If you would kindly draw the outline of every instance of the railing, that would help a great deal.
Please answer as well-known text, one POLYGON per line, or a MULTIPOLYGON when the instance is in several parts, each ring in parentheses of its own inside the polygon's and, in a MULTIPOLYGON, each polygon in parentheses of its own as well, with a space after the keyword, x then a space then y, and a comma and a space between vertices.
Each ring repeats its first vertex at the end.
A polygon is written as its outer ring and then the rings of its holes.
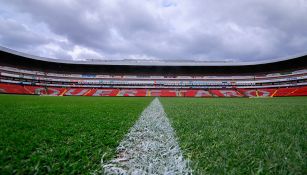
POLYGON ((159 80, 223 80, 230 81, 237 80, 235 81, 254 80, 258 80, 284 78, 290 77, 303 76, 307 75, 307 69, 290 72, 284 75, 280 73, 270 74, 264 75, 236 76, 171 76, 173 77, 167 76, 150 76, 128 75, 104 75, 82 74, 65 74, 53 73, 37 71, 33 71, 3 66, 0 66, 0 72, 5 72, 13 74, 21 75, 25 77, 33 77, 33 76, 39 79, 48 77, 56 80, 58 78, 66 78, 66 80, 68 80, 72 78, 83 79, 110 79, 143 80, 148 80, 152 79, 159 80))

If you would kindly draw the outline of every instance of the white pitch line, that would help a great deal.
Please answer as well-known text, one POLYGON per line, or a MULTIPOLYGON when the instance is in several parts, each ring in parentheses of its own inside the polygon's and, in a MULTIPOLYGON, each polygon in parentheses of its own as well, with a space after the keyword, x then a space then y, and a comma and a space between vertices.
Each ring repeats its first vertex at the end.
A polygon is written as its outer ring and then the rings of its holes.
POLYGON ((146 174, 151 175, 169 175, 178 174, 183 175, 192 174, 192 170, 189 168, 188 161, 185 160, 182 154, 179 146, 175 138, 175 133, 168 120, 164 111, 163 107, 156 97, 151 103, 142 113, 140 118, 130 130, 130 131, 121 142, 117 149, 117 157, 106 164, 102 163, 103 173, 107 175, 142 175, 146 174))

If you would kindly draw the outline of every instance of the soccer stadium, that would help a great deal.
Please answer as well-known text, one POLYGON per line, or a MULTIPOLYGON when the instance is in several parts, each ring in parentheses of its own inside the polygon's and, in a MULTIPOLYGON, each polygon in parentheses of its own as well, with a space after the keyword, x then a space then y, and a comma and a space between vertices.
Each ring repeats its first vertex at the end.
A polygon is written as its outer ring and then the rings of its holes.
POLYGON ((158 61, 149 63, 140 61, 136 62, 132 61, 110 61, 106 63, 93 62, 77 62, 71 61, 59 62, 45 58, 37 57, 20 53, 2 47, 1 54, 1 92, 4 93, 36 95, 61 96, 134 96, 143 97, 147 96, 158 97, 258 97, 276 97, 299 96, 307 96, 307 56, 305 55, 292 58, 288 58, 272 60, 268 62, 254 62, 250 63, 242 62, 231 63, 197 62, 174 62, 170 63, 158 61))
MULTIPOLYGON (((41 139, 42 143, 36 143, 25 150, 21 147, 8 147, 4 152, 2 163, 10 163, 3 170, 11 173, 12 169, 22 166, 21 173, 33 173, 37 171, 58 173, 62 170, 74 169, 77 173, 82 172, 93 163, 99 164, 99 156, 106 155, 105 161, 113 156, 116 144, 144 107, 155 97, 166 97, 159 100, 165 105, 166 112, 173 121, 182 144, 182 148, 196 170, 200 168, 200 172, 222 173, 226 167, 217 167, 230 163, 238 166, 238 170, 228 167, 232 171, 243 174, 252 171, 251 167, 257 170, 261 165, 264 172, 285 173, 302 172, 304 167, 304 150, 300 150, 300 144, 304 144, 306 111, 306 98, 297 96, 307 96, 307 56, 301 56, 293 58, 278 59, 271 62, 239 63, 234 64, 222 63, 194 63, 187 66, 185 62, 172 64, 160 62, 151 62, 150 66, 140 62, 110 62, 105 64, 90 62, 60 62, 44 58, 35 57, 4 48, 1 49, 1 78, 0 91, 4 94, 17 94, 33 96, 1 96, 3 114, 7 114, 10 118, 2 118, 4 134, 8 134, 19 127, 24 127, 22 123, 27 123, 28 127, 14 132, 12 140, 3 141, 5 145, 12 142, 37 142, 41 139), (25 155, 32 149, 38 149, 28 159, 20 161, 30 161, 21 166, 13 162, 19 159, 26 159, 21 155, 10 155, 10 159, 5 157, 15 151, 25 155), (104 98, 50 97, 38 97, 41 96, 93 96, 104 98), (101 134, 90 135, 101 131, 108 134, 107 138, 100 140, 101 134), (93 117, 97 113, 107 114, 107 118, 100 119, 93 117), (16 137, 24 137, 28 140, 13 140, 16 137), (204 98, 230 98, 234 99, 211 99, 205 100, 204 98), (41 112, 37 116, 32 116, 36 110, 41 112), (246 165, 237 163, 243 163, 241 159, 247 159, 246 165), (91 150, 91 146, 95 147, 101 145, 96 150, 91 150), (32 133, 36 137, 32 138, 31 131, 45 134, 32 133), (91 115, 83 119, 82 114, 91 115), (95 122, 87 124, 83 127, 83 122, 95 122), (62 162, 54 163, 58 157, 62 162), (21 118, 14 118, 19 115, 26 115, 21 118), (44 167, 49 164, 57 167, 44 167), (57 145, 58 141, 66 145, 57 145), (49 118, 44 115, 50 115, 55 117, 49 118), (99 124, 106 127, 97 128, 99 124), (198 118, 210 114, 203 119, 198 118), (74 152, 78 148, 85 149, 74 152), (209 158, 215 162, 207 162, 209 158), (38 123, 47 122, 42 126, 38 123), (50 149, 49 144, 55 144, 50 149), (290 160, 284 160, 288 155, 290 160), (228 147, 225 151, 222 146, 228 147), (69 167, 64 167, 67 162, 69 167), (22 131, 27 133, 18 133, 22 131)), ((180 165, 179 174, 190 174, 192 170, 186 170, 187 163, 177 162, 170 167, 176 169, 176 165, 180 165)), ((151 165, 160 164, 152 160, 147 160, 151 165)), ((141 170, 149 171, 144 164, 141 170)), ((113 167, 103 167, 110 171, 113 167)), ((151 122, 159 122, 152 119, 147 119, 151 122)), ((132 150, 131 145, 124 145, 132 150)), ((171 168, 169 171, 179 173, 171 168)))
MULTIPOLYGON (((82 1, 57 3, 48 0, 44 3, 30 0, 27 5, 20 2, 0 2, 0 174, 88 174, 119 175, 190 175, 221 174, 307 174, 307 52, 307 33, 303 31, 301 35, 288 34, 286 23, 274 23, 275 27, 285 32, 274 39, 265 37, 260 42, 255 38, 261 38, 264 31, 259 28, 270 29, 272 21, 280 20, 289 16, 299 21, 306 19, 307 5, 301 1, 302 12, 296 5, 290 6, 286 1, 281 3, 278 10, 264 2, 257 4, 256 17, 252 18, 249 10, 242 10, 248 19, 253 19, 252 24, 258 26, 246 32, 259 32, 247 42, 235 39, 243 37, 244 33, 240 28, 241 15, 229 17, 239 25, 219 31, 224 26, 229 26, 228 21, 214 29, 220 38, 192 36, 197 30, 185 33, 188 25, 194 27, 205 26, 212 32, 208 21, 202 23, 202 17, 215 19, 224 9, 228 13, 210 25, 227 19, 229 10, 236 11, 256 5, 238 1, 237 7, 227 7, 217 2, 212 3, 207 0, 192 5, 187 2, 174 0, 150 1, 139 4, 138 0, 91 3, 82 1), (226 40, 219 44, 217 42, 228 37, 225 33, 232 30, 238 32, 231 40, 231 44, 224 48, 226 40), (272 12, 281 12, 280 18, 264 23, 261 17, 276 17, 272 12), (196 20, 190 24, 179 11, 186 15, 196 20), (179 37, 165 31, 179 32, 174 29, 182 29, 179 37), (155 21, 156 17, 160 20, 156 25, 145 25, 149 21, 155 21), (214 11, 212 18, 209 13, 201 17, 203 10, 214 11), (104 25, 111 31, 108 35, 102 34, 104 25), (143 18, 136 23, 136 28, 131 27, 135 18, 143 18), (95 47, 96 41, 106 37, 111 41, 103 40, 95 47), (174 24, 166 19, 177 17, 174 24), (204 45, 213 44, 214 48, 207 49, 204 45), (289 6, 290 11, 285 10, 281 5, 289 6), (139 44, 140 36, 147 39, 139 44), (177 59, 163 59, 174 55, 177 59), (204 59, 213 56, 222 59, 204 59), (201 13, 193 15, 199 7, 201 13), (200 43, 190 44, 200 38, 200 43), (165 46, 170 50, 160 52, 165 46), (111 58, 107 59, 99 57, 106 55, 111 58), (282 42, 285 37, 289 37, 287 42, 282 42), (274 48, 276 39, 281 39, 274 48), (100 24, 104 24, 102 28, 97 29, 100 24), (156 27, 166 24, 162 29, 156 27), (188 35, 186 40, 180 36, 188 35), (298 14, 293 15, 294 8, 298 14), (200 49, 193 50, 200 45, 200 49)), ((304 25, 293 22, 291 25, 304 29, 304 25)), ((278 33, 277 29, 271 29, 270 37, 278 33)), ((298 29, 292 33, 300 33, 298 29)))

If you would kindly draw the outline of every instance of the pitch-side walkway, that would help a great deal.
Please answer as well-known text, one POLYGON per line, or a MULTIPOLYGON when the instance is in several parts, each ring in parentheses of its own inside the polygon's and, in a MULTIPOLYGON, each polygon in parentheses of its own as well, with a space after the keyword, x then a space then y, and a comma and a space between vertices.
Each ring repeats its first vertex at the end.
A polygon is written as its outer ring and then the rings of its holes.
POLYGON ((178 174, 183 175, 188 174, 192 174, 187 161, 183 157, 175 137, 174 131, 169 122, 164 111, 163 107, 157 97, 155 98, 147 108, 142 113, 140 118, 130 130, 130 131, 121 142, 117 149, 117 158, 107 163, 102 165, 103 173, 109 175, 131 175, 142 175, 146 174, 153 175, 151 174, 160 175, 169 175, 178 174))

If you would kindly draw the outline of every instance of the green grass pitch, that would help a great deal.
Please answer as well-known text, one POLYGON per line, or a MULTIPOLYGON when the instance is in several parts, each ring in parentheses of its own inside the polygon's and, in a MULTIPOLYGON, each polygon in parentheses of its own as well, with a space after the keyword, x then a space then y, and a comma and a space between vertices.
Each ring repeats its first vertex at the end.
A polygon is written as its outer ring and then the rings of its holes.
MULTIPOLYGON (((216 99, 184 98, 160 98, 167 114, 175 130, 185 157, 191 159, 191 164, 196 174, 306 174, 307 140, 307 97, 290 98, 249 99, 243 98, 216 99)), ((97 97, 50 97, 28 96, 0 95, 0 174, 87 174, 100 171, 100 158, 105 154, 104 160, 108 161, 114 156, 116 147, 126 133, 153 98, 97 97)))
POLYGON ((0 95, 0 174, 62 174, 88 174, 100 170, 100 160, 104 153, 106 161, 115 155, 115 148, 137 119, 142 111, 150 102, 153 98, 118 98, 56 97, 22 96, 0 95))
POLYGON ((184 98, 166 98, 160 99, 175 129, 185 156, 192 160, 192 166, 196 174, 302 174, 307 174, 307 116, 307 97, 292 97, 289 98, 249 99, 234 98, 228 99, 206 99, 184 98))

